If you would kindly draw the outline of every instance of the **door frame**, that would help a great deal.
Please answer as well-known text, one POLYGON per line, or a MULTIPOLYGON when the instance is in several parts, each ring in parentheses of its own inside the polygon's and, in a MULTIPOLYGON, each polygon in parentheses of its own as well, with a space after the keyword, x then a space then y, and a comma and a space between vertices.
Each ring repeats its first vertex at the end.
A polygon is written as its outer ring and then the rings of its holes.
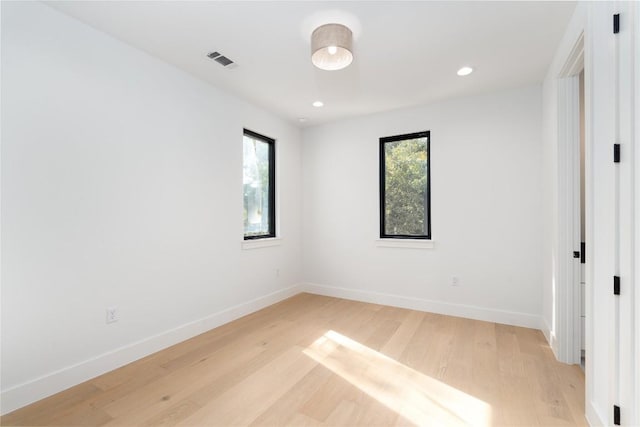
MULTIPOLYGON (((580 260, 573 257, 573 251, 581 251, 580 220, 580 106, 579 75, 581 71, 585 70, 584 98, 585 118, 589 116, 589 91, 587 83, 587 71, 584 54, 584 31, 569 52, 564 65, 557 77, 558 96, 557 117, 558 144, 557 161, 558 192, 557 196, 558 216, 558 255, 555 315, 556 320, 557 358, 564 363, 579 364, 581 360, 580 329, 580 260)), ((589 243, 589 222, 590 212, 588 200, 590 191, 589 180, 591 169, 588 163, 590 148, 590 142, 585 119, 585 221, 585 240, 589 243)), ((585 290, 588 286, 589 275, 587 273, 585 290)), ((585 354, 590 353, 585 342, 585 354)))

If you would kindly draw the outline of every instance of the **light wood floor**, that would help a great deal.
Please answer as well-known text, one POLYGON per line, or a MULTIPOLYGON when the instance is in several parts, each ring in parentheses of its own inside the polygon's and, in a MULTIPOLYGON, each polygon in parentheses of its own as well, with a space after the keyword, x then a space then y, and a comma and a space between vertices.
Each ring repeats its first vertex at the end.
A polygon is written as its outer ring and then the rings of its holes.
POLYGON ((439 425, 584 425, 584 376, 579 367, 557 363, 541 332, 535 330, 306 294, 301 294, 4 416, 0 421, 1 425, 93 425, 97 426, 206 425, 439 425))

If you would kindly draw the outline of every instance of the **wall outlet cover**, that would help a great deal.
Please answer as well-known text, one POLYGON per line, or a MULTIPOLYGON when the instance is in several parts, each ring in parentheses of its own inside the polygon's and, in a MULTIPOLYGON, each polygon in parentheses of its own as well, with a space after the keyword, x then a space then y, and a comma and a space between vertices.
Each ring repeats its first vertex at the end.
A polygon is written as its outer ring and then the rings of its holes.
POLYGON ((107 324, 117 322, 119 319, 119 315, 117 307, 113 306, 112 307, 108 307, 106 310, 106 322, 107 324))

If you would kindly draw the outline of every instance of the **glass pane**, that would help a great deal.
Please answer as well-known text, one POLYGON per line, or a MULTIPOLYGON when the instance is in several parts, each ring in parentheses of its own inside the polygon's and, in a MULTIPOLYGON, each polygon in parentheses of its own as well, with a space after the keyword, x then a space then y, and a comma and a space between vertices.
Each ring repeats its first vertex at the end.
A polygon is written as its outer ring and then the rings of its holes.
POLYGON ((393 142, 384 143, 385 169, 385 235, 426 235, 428 231, 428 214, 427 169, 428 165, 427 158, 427 137, 393 142))
POLYGON ((243 139, 243 181, 244 203, 244 232, 245 236, 252 236, 265 235, 269 234, 269 226, 270 222, 269 213, 269 193, 270 189, 269 174, 269 144, 265 142, 249 137, 245 135, 243 139))

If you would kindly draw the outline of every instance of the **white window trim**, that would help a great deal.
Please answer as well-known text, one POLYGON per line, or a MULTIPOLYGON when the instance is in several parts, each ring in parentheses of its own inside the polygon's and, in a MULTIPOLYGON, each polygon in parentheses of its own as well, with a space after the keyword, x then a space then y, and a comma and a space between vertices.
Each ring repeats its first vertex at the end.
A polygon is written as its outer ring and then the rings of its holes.
POLYGON ((435 243, 433 240, 425 239, 410 239, 388 238, 380 238, 375 241, 377 247, 394 248, 422 249, 435 249, 435 243))
POLYGON ((278 237, 272 238, 256 239, 244 240, 240 243, 243 250, 247 250, 263 248, 268 247, 278 246, 282 245, 282 238, 278 237))

